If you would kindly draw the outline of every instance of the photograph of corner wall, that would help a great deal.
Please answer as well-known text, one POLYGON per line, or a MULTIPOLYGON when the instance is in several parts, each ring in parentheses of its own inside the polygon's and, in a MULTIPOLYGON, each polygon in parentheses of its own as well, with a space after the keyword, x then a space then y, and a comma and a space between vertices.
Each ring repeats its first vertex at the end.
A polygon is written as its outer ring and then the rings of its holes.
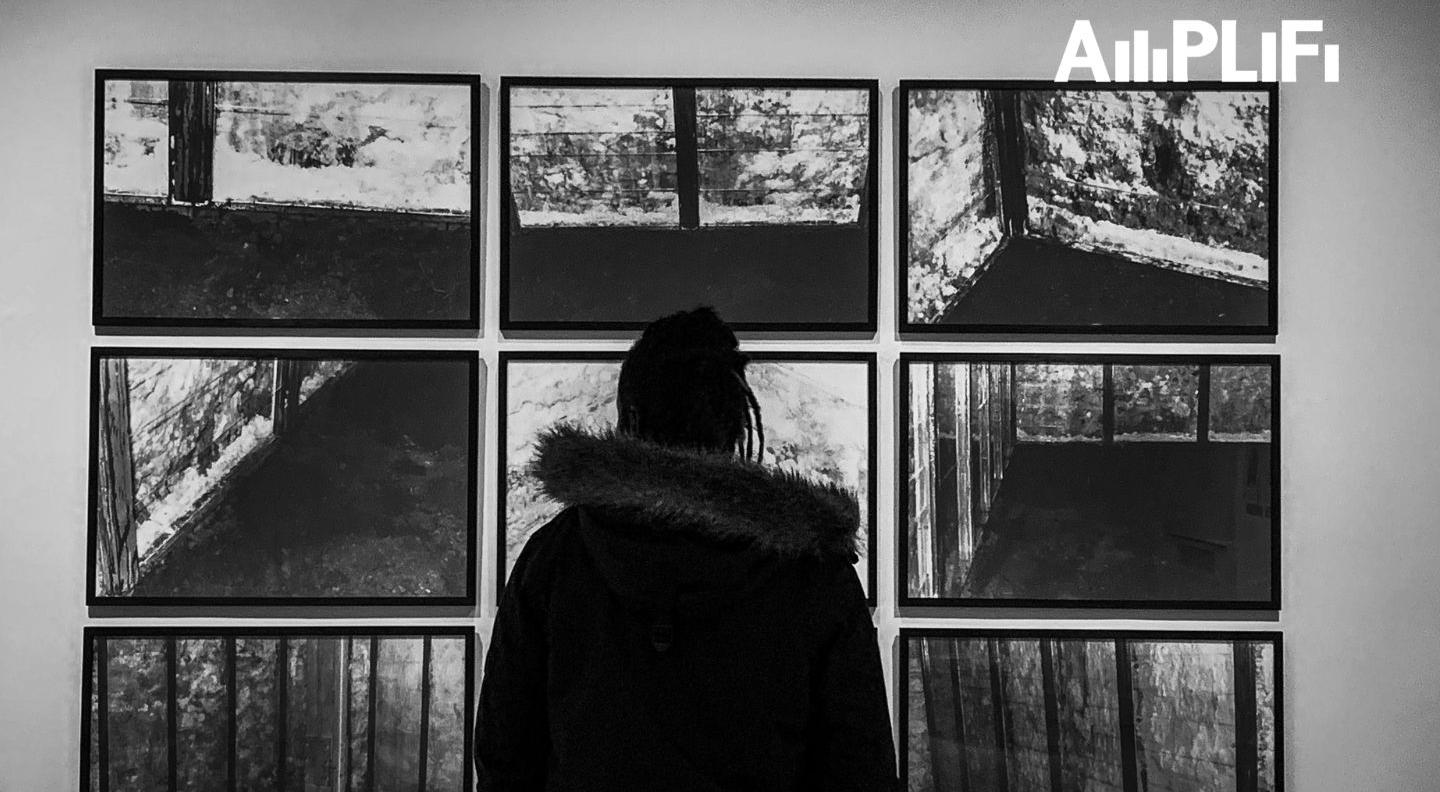
POLYGON ((471 604, 476 594, 476 524, 478 356, 468 352, 386 352, 359 350, 259 350, 100 348, 92 352, 91 493, 87 603, 91 605, 386 604, 471 604))
POLYGON ((705 80, 506 77, 500 88, 501 330, 634 330, 655 317, 703 304, 713 305, 736 329, 873 331, 876 327, 877 259, 878 82, 861 80, 705 80))
POLYGON ((902 766, 908 792, 951 792, 971 790, 1085 790, 1089 792, 1284 792, 1281 635, 1273 632, 1195 632, 927 630, 900 629, 902 766))
POLYGON ((1032 355, 901 354, 900 375, 904 434, 899 456, 900 525, 905 534, 898 578, 901 605, 1274 610, 1280 608, 1279 361, 1276 356, 1032 355))
POLYGON ((480 79, 469 75, 444 75, 100 70, 96 71, 94 321, 97 326, 370 328, 395 330, 479 327, 479 141, 480 79))
MULTIPOLYGON (((745 375, 760 405, 764 432, 763 465, 800 474, 815 481, 840 485, 855 492, 860 504, 862 556, 855 568, 872 604, 875 600, 875 546, 876 362, 874 355, 845 353, 752 354, 745 375)), ((497 553, 497 588, 502 591, 510 571, 529 537, 559 512, 560 506, 545 496, 529 470, 538 434, 559 422, 577 424, 586 430, 601 431, 616 425, 616 391, 623 353, 502 352, 500 357, 498 495, 500 514, 497 553)))
POLYGON ((1024 81, 901 81, 899 124, 907 155, 898 171, 903 260, 899 289, 901 332, 1276 334, 1278 89, 1275 84, 1159 83, 1126 85, 1024 81))
POLYGON ((400 627, 140 627, 86 628, 85 638, 80 788, 87 792, 224 792, 228 790, 385 790, 389 792, 469 792, 472 782, 470 755, 476 638, 471 628, 407 625, 400 627))

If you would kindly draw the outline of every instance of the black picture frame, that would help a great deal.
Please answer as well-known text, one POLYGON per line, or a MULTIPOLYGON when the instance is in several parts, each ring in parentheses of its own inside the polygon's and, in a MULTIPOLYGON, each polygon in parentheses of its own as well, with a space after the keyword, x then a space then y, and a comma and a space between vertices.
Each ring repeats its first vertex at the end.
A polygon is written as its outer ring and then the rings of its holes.
MULTIPOLYGON (((464 789, 470 789, 473 782, 474 717, 477 697, 477 635, 472 627, 422 624, 386 625, 349 625, 279 626, 274 625, 226 626, 199 625, 175 626, 84 627, 82 643, 83 648, 80 713, 80 792, 91 791, 92 739, 100 739, 100 764, 105 764, 105 726, 106 679, 96 667, 97 648, 110 639, 154 638, 175 639, 224 639, 232 645, 236 639, 335 638, 424 638, 427 645, 434 639, 464 639, 464 702, 461 721, 463 732, 462 780, 464 789), (91 706, 98 679, 101 712, 93 712, 91 706), (101 735, 92 735, 92 717, 100 723, 101 735)), ((169 768, 173 778, 176 763, 175 748, 176 719, 170 716, 167 720, 169 751, 169 768)), ((429 673, 422 673, 422 712, 429 700, 429 673)), ((229 760, 228 790, 237 789, 232 755, 229 760)), ((174 686, 170 685, 168 708, 174 713, 174 686)), ((96 781, 101 791, 110 788, 104 775, 96 781)), ((231 721, 228 739, 233 741, 236 730, 231 721)), ((427 775, 427 763, 419 762, 422 776, 427 775)), ((235 717, 233 697, 229 717, 235 717)))
MULTIPOLYGON (((1272 338, 1278 333, 1279 257, 1279 180, 1281 107, 1279 85, 1275 82, 1242 83, 1214 81, 1112 83, 1091 81, 910 79, 900 81, 895 97, 897 133, 896 146, 896 316, 902 337, 1051 335, 1056 336, 1134 336, 1140 338, 1229 335, 1259 339, 1272 338), (1067 323, 1045 324, 992 321, 969 323, 912 322, 908 306, 911 216, 909 203, 910 97, 913 92, 930 90, 1017 91, 1136 91, 1265 92, 1269 102, 1268 135, 1268 275, 1265 301, 1267 318, 1263 323, 1067 323)), ((1004 242, 979 265, 982 270, 1003 250, 1011 235, 1007 229, 1004 242)))
MULTIPOLYGON (((868 604, 873 607, 877 601, 878 562, 876 558, 878 502, 877 490, 878 436, 878 396, 877 357, 874 353, 833 351, 821 352, 767 352, 748 352, 752 363, 777 362, 812 363, 829 362, 864 363, 867 371, 868 416, 867 437, 867 481, 868 503, 862 505, 867 516, 866 590, 868 604)), ((497 484, 496 510, 497 516, 496 558, 495 563, 497 597, 503 594, 507 579, 507 528, 506 515, 508 411, 508 363, 516 362, 621 362, 625 351, 602 351, 590 350, 569 352, 548 351, 501 351, 499 358, 497 377, 497 466, 494 473, 497 484)))
MULTIPOLYGON (((100 334, 116 334, 170 330, 180 334, 202 332, 241 334, 248 330, 318 330, 360 335, 379 333, 417 335, 462 333, 479 330, 481 321, 481 293, 484 287, 484 149, 487 136, 484 121, 484 86, 480 75, 428 73, 100 68, 95 71, 94 95, 92 322, 100 334), (104 179, 105 115, 105 83, 111 80, 374 84, 459 86, 469 89, 470 150, 469 155, 468 286, 466 315, 449 318, 426 318, 378 319, 301 317, 288 319, 259 317, 207 318, 181 316, 118 315, 105 309, 105 188, 104 179)), ((213 212, 227 205, 214 203, 190 205, 196 210, 213 212)), ((173 198, 166 196, 159 204, 174 205, 173 198)), ((351 212, 371 211, 351 208, 351 212)))
MULTIPOLYGON (((502 76, 500 81, 499 122, 500 294, 500 331, 508 334, 580 332, 623 336, 643 328, 649 321, 663 314, 694 307, 694 301, 651 310, 635 309, 633 319, 583 319, 518 317, 513 310, 517 290, 514 255, 519 233, 518 220, 512 222, 510 130, 512 88, 646 88, 829 89, 866 91, 869 98, 868 178, 862 191, 858 226, 865 233, 868 259, 863 316, 831 320, 750 320, 734 317, 724 304, 715 305, 734 330, 790 334, 852 333, 873 334, 877 328, 879 265, 879 81, 866 79, 617 77, 502 76)), ((598 229, 539 229, 543 234, 555 230, 577 236, 598 232, 602 237, 635 233, 637 229, 602 227, 598 229)), ((657 232, 680 234, 719 234, 738 233, 734 228, 666 229, 657 232)), ((550 300, 563 279, 557 274, 546 287, 535 287, 537 301, 550 300)), ((780 225, 769 228, 789 229, 812 235, 826 232, 826 227, 780 225)), ((609 291, 619 292, 618 286, 610 286, 609 291)), ((657 234, 653 228, 640 233, 657 234)))
MULTIPOLYGON (((1223 611, 1278 612, 1281 608, 1282 586, 1282 488, 1281 373, 1280 356, 1272 354, 1188 354, 978 353, 908 352, 900 354, 897 397, 900 401, 896 466, 897 529, 895 536, 897 561, 896 596, 900 608, 1006 609, 1166 611, 1223 611), (911 595, 909 547, 910 538, 909 465, 912 450, 911 365, 944 363, 1079 364, 1106 366, 1168 365, 1268 367, 1271 377, 1269 428, 1269 582, 1270 596, 1263 599, 1171 599, 1027 598, 923 597, 911 595)), ((1208 416, 1199 428, 1196 443, 1204 442, 1208 416)), ((1203 392, 1208 386, 1208 379, 1196 387, 1203 392)), ((1208 393, 1202 396, 1204 409, 1208 409, 1208 393)))
MULTIPOLYGON (((1234 643, 1245 642, 1268 643, 1273 647, 1274 659, 1273 683, 1274 693, 1273 712, 1274 734, 1274 792, 1285 792, 1284 650, 1282 633, 1278 631, 1205 631, 1183 630, 954 628, 950 627, 901 627, 898 634, 898 663, 894 681, 898 688, 899 757, 902 784, 908 784, 911 774, 910 761, 911 737, 908 727, 912 702, 909 680, 911 660, 911 642, 922 639, 1051 641, 1070 640, 1093 642, 1189 642, 1234 643)), ((1132 724, 1130 732, 1121 739, 1133 745, 1136 737, 1132 724)), ((1139 789, 1138 782, 1132 786, 1127 780, 1125 789, 1139 789)), ((1134 780, 1131 771, 1122 770, 1130 780, 1134 780)))
POLYGON ((389 607, 442 606, 472 606, 477 603, 479 556, 478 502, 480 417, 482 362, 477 352, 458 350, 315 349, 104 346, 90 349, 89 386, 86 571, 85 602, 98 615, 108 615, 105 609, 233 607, 256 608, 291 608, 295 606, 389 607), (466 366, 467 408, 465 567, 464 594, 437 596, 132 596, 100 594, 97 590, 99 484, 99 437, 100 425, 98 384, 102 359, 110 358, 203 358, 266 359, 297 361, 330 360, 371 361, 428 361, 460 364, 466 366))

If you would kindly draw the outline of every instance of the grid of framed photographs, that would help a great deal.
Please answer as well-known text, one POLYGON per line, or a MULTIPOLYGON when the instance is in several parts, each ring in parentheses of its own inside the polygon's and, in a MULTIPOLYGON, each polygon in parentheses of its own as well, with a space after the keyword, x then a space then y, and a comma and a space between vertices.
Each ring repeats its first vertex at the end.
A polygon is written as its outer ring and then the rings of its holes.
POLYGON ((1162 341, 1272 340, 1277 330, 1278 90, 1272 85, 900 80, 887 133, 878 80, 504 77, 497 82, 498 261, 483 261, 482 80, 466 75, 99 70, 96 75, 94 326, 102 334, 313 334, 326 340, 306 349, 285 344, 97 346, 92 350, 87 601, 95 617, 244 614, 253 626, 90 626, 85 637, 83 789, 468 789, 477 618, 492 608, 527 537, 556 511, 526 469, 538 434, 560 421, 613 428, 616 376, 628 342, 650 319, 706 303, 742 334, 750 381, 765 419, 764 463, 858 492, 864 554, 855 567, 884 634, 900 633, 894 690, 907 789, 1283 790, 1281 640, 1275 631, 1010 630, 975 621, 1015 613, 1061 620, 1085 609, 1144 619, 1186 619, 1209 612, 1273 622, 1280 608, 1280 359, 1272 354, 1178 351, 1162 341), (402 617, 401 621, 297 628, 267 622, 282 614, 402 617), (897 255, 881 256, 880 181, 895 178, 897 255), (1071 342, 1118 336, 1156 343, 1143 351, 1089 351, 1071 342), (894 133, 896 173, 881 173, 881 139, 894 133), (880 284, 896 287, 893 322, 882 322, 880 284), (495 316, 481 316, 481 286, 498 290, 495 316))

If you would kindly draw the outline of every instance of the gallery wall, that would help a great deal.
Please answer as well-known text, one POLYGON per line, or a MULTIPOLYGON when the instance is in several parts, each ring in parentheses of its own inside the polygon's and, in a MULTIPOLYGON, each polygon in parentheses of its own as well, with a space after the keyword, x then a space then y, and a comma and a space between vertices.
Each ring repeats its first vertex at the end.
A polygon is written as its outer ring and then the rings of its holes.
POLYGON ((1440 13, 1422 4, 1341 2, 1160 4, 853 2, 428 2, 105 3, 0 1, 0 94, 6 104, 0 147, 0 367, 7 375, 0 397, 0 627, 0 790, 74 790, 80 771, 82 629, 123 624, 404 624, 474 626, 483 652, 495 607, 497 370, 501 351, 623 350, 624 341, 504 338, 499 331, 496 90, 501 75, 879 78, 881 88, 879 329, 874 338, 750 339, 752 350, 866 352, 879 357, 877 620, 892 697, 899 694, 897 633, 902 626, 1278 630, 1284 633, 1285 765, 1287 787, 1302 790, 1423 790, 1440 774, 1440 673, 1432 655, 1440 643, 1439 514, 1440 432, 1428 411, 1440 382, 1434 295, 1440 294, 1434 128, 1440 121, 1440 62, 1431 51, 1440 13), (1166 30, 1176 14, 1207 19, 1237 18, 1242 34, 1277 29, 1281 18, 1321 18, 1342 56, 1340 84, 1322 84, 1317 64, 1281 92, 1279 333, 1274 343, 1024 339, 901 340, 896 332, 895 88, 901 78, 1051 78, 1074 18, 1090 18, 1105 40, 1135 29, 1166 30), (479 73, 487 86, 482 317, 479 336, 377 337, 284 335, 99 337, 91 327, 93 76, 98 67, 479 73), (482 360, 479 606, 474 608, 175 609, 93 613, 84 606, 90 347, 112 345, 478 350, 482 360), (896 580, 900 352, 1054 352, 1176 354, 1279 354, 1284 366, 1282 609, 1273 615, 1022 610, 899 610, 896 580))

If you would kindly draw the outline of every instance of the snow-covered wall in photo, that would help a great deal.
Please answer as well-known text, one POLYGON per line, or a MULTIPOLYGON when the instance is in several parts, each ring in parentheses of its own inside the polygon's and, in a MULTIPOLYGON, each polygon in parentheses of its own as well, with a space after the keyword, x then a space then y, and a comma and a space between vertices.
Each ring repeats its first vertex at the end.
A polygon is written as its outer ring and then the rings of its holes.
MULTIPOLYGON (((816 480, 832 482, 856 491, 862 506, 862 537, 868 529, 869 425, 868 369, 864 362, 836 361, 798 362, 759 361, 747 366, 747 378, 760 404, 765 433, 764 464, 799 472, 816 480)), ((539 432, 561 421, 575 423, 595 431, 615 425, 615 398, 620 362, 510 361, 506 373, 506 483, 504 525, 506 548, 506 575, 531 534, 560 511, 558 505, 541 495, 538 483, 526 473, 539 432)), ((863 581, 867 580, 863 558, 857 568, 863 581)))
POLYGON ((103 190, 106 194, 163 197, 168 195, 169 171, 168 83, 164 81, 107 80, 104 84, 102 161, 103 165, 103 190))
MULTIPOLYGON (((131 358, 127 360, 132 464, 134 468, 136 502, 140 509, 137 544, 141 557, 172 535, 181 520, 242 461, 273 438, 273 404, 276 362, 272 359, 181 358, 131 358)), ((354 364, 349 360, 304 361, 300 386, 301 403, 354 364)))
POLYGON ((672 91, 667 88, 612 88, 514 87, 510 94, 510 127, 508 131, 511 194, 522 225, 529 227, 568 226, 679 226, 672 91))
POLYGON ((214 197, 217 202, 228 201, 318 205, 429 212, 471 213, 471 111, 469 86, 457 85, 226 82, 219 85, 214 171, 214 197))
POLYGON ((917 90, 909 93, 907 174, 908 204, 907 321, 914 323, 936 322, 961 296, 1002 241, 1002 231, 995 207, 997 198, 987 173, 985 109, 980 90, 917 90))
POLYGON ((1021 92, 1021 109, 1026 137, 1026 186, 1029 233, 1086 249, 1103 251, 1204 276, 1259 286, 1268 284, 1270 235, 1269 100, 1265 91, 1217 91, 1046 90, 1021 92))

